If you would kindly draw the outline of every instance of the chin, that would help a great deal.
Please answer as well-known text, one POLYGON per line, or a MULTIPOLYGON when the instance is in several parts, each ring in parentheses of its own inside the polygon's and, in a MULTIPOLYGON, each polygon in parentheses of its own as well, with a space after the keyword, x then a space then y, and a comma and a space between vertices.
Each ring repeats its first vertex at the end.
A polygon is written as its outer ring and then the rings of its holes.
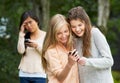
POLYGON ((77 34, 78 37, 82 37, 83 35, 83 33, 79 34, 77 34))
POLYGON ((68 42, 64 41, 66 42, 62 42, 62 44, 66 44, 68 42))

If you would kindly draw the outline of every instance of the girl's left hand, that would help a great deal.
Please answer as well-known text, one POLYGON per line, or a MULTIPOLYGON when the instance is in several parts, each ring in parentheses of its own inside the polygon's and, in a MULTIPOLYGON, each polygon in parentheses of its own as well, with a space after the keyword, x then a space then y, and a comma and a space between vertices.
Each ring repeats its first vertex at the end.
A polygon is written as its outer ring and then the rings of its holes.
POLYGON ((26 45, 27 46, 35 48, 37 48, 38 45, 35 41, 29 40, 30 41, 25 43, 26 45))
POLYGON ((88 58, 82 57, 78 59, 80 60, 76 61, 81 65, 85 65, 86 63, 86 59, 88 58))

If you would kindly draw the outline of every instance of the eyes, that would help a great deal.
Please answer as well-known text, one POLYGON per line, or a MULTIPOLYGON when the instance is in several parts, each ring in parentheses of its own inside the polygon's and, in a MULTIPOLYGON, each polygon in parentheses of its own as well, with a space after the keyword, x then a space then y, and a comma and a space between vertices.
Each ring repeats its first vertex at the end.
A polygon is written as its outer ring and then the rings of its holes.
POLYGON ((69 30, 65 30, 62 32, 58 32, 57 35, 61 35, 65 33, 69 33, 69 30))
POLYGON ((76 25, 71 25, 71 28, 82 27, 84 25, 81 24, 77 24, 79 25, 74 26, 76 25))
POLYGON ((29 21, 24 23, 25 25, 32 24, 32 21, 29 21))

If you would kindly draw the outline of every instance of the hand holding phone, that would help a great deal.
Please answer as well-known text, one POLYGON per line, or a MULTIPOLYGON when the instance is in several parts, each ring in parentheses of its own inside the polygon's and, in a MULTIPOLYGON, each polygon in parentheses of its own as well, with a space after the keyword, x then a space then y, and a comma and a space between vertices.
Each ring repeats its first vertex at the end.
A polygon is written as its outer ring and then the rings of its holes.
POLYGON ((71 51, 70 50, 69 55, 71 55, 76 56, 77 54, 77 50, 75 49, 71 51))
POLYGON ((78 53, 76 49, 75 49, 71 51, 70 51, 68 55, 71 57, 72 57, 73 60, 77 62, 79 59, 78 53))
POLYGON ((25 45, 27 46, 36 48, 38 45, 39 44, 35 41, 30 39, 25 39, 25 45))

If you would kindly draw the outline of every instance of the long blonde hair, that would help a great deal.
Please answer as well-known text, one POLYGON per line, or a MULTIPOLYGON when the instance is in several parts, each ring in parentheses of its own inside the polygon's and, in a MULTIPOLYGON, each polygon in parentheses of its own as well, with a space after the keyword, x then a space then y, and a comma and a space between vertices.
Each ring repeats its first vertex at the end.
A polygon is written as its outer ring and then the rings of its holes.
POLYGON ((47 63, 44 57, 45 55, 45 53, 49 47, 52 47, 50 46, 55 47, 58 43, 58 41, 56 35, 57 33, 63 25, 67 25, 69 29, 70 35, 67 43, 67 47, 69 50, 72 49, 73 43, 72 42, 72 38, 70 26, 65 17, 66 16, 64 16, 60 14, 57 14, 55 15, 51 18, 49 28, 46 35, 43 46, 42 55, 42 60, 43 68, 46 69, 47 69, 47 63))

